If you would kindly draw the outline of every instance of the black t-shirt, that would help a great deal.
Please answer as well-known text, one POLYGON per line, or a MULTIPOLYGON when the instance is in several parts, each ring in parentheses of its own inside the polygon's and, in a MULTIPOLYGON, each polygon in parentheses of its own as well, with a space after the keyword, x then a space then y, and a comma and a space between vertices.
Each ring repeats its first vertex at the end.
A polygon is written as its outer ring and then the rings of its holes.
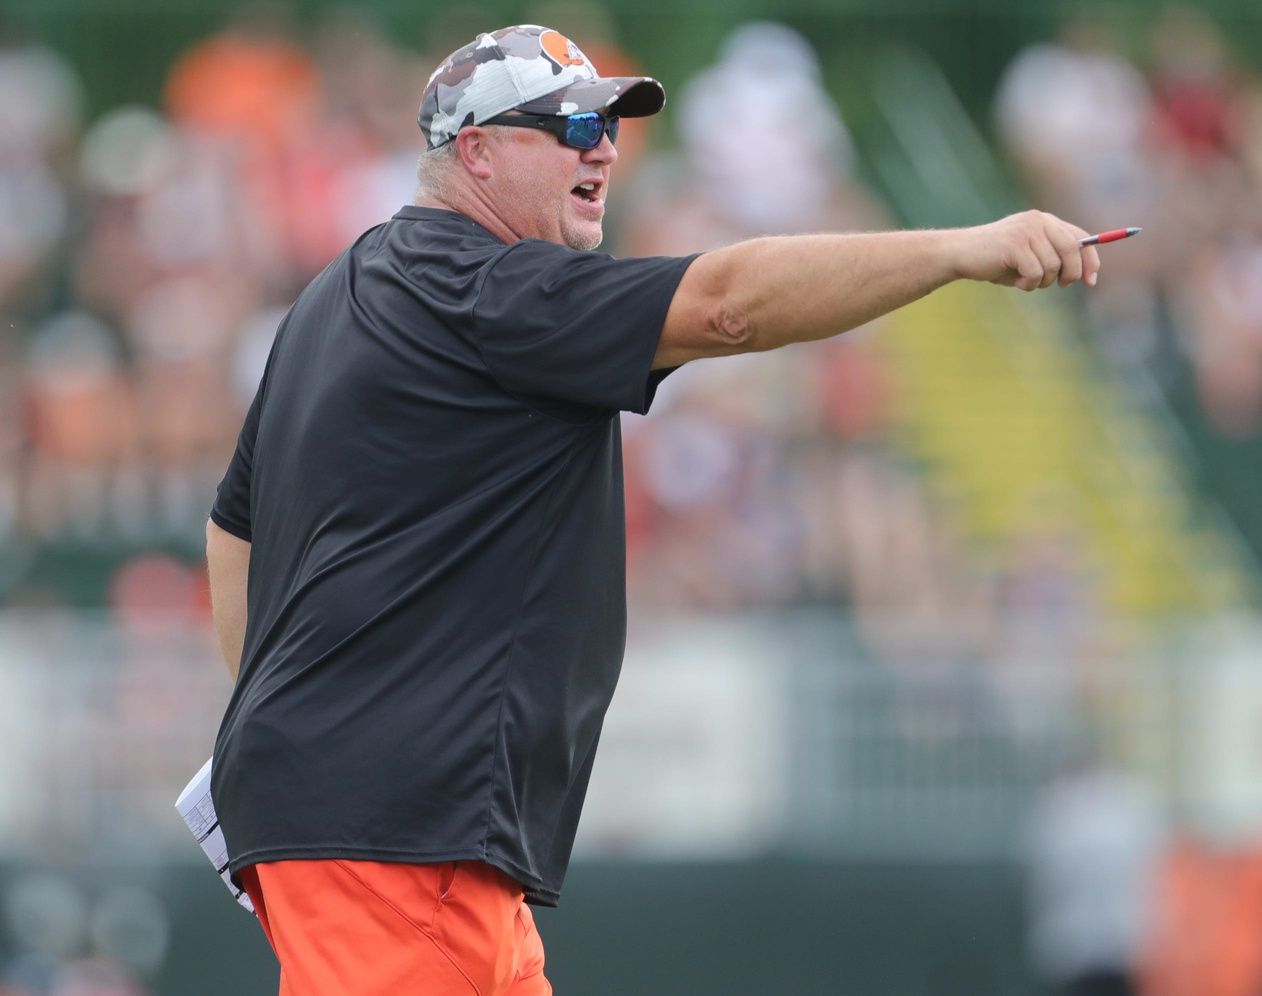
POLYGON ((661 376, 650 370, 669 303, 691 258, 617 259, 534 239, 506 246, 477 223, 450 211, 409 207, 362 237, 309 285, 281 324, 259 389, 211 513, 216 524, 251 543, 247 625, 240 675, 214 747, 213 793, 235 872, 252 863, 285 859, 336 858, 416 862, 474 859, 495 865, 522 883, 531 902, 555 905, 566 869, 601 727, 619 673, 625 642, 625 534, 619 410, 646 412, 661 376))

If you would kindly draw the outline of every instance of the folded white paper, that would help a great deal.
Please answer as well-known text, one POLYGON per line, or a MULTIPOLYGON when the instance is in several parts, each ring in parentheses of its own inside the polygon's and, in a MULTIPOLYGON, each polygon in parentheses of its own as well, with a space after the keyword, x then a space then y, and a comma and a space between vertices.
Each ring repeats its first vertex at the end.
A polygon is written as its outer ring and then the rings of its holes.
POLYGON ((233 884, 229 872, 229 860, 225 840, 215 812, 210 787, 213 757, 208 759, 199 771, 188 783, 180 794, 175 805, 186 824, 229 890, 240 905, 253 913, 254 908, 248 894, 233 884))

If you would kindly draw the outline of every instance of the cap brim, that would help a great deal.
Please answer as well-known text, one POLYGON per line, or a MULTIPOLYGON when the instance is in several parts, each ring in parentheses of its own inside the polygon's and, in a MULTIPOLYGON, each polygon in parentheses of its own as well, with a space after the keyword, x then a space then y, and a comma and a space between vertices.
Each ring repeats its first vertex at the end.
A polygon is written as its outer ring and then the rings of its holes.
POLYGON ((577 81, 545 96, 521 105, 515 109, 528 113, 560 115, 615 109, 619 117, 641 117, 656 114, 663 108, 665 101, 664 87, 656 80, 648 77, 610 77, 577 81))

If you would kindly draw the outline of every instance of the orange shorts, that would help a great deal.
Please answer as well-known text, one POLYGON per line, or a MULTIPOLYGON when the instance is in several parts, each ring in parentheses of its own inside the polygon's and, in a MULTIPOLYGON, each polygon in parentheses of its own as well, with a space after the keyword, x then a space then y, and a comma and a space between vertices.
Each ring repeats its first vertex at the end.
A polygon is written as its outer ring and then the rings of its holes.
POLYGON ((544 976, 544 950, 520 884, 497 869, 479 862, 404 864, 341 860, 263 862, 245 869, 238 875, 254 903, 260 923, 281 965, 279 996, 550 996, 553 990, 544 976))

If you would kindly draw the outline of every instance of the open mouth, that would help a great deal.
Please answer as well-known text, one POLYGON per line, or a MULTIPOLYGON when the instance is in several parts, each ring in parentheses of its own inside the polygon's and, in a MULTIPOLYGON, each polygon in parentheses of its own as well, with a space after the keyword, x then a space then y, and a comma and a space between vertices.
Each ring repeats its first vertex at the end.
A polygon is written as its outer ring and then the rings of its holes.
POLYGON ((594 181, 589 181, 573 187, 570 195, 587 204, 598 205, 603 204, 602 193, 602 184, 594 181))

